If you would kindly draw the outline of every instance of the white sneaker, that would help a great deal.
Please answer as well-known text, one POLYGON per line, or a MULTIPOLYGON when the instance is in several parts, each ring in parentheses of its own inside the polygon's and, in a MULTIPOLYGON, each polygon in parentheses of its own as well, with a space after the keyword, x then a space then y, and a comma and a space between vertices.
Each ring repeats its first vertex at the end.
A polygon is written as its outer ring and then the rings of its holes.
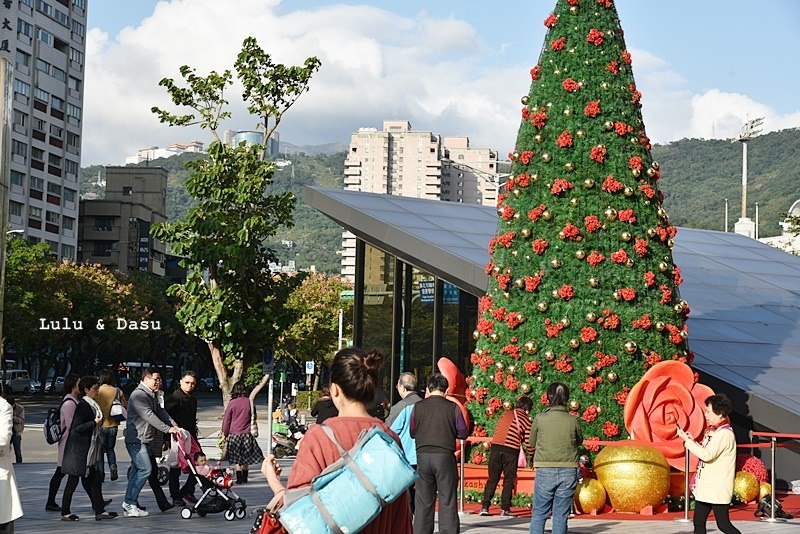
POLYGON ((122 502, 122 507, 124 515, 128 517, 145 517, 150 514, 146 511, 141 509, 134 504, 130 504, 122 502))

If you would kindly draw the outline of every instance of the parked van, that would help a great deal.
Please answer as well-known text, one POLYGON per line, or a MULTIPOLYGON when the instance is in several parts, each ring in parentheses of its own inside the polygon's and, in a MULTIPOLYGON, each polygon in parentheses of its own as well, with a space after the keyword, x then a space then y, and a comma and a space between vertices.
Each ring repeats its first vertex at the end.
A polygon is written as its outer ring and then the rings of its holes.
POLYGON ((6 380, 5 385, 5 389, 10 393, 29 393, 31 388, 31 382, 28 370, 16 369, 7 369, 5 373, 6 380))

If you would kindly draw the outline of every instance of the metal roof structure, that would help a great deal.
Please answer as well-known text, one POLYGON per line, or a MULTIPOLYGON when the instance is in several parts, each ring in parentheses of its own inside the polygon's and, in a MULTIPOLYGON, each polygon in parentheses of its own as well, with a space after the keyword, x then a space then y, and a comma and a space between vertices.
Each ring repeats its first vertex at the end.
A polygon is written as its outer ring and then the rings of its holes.
MULTIPOLYGON (((800 426, 800 257, 796 257, 739 234, 681 228, 676 237, 673 252, 675 264, 681 269, 684 282, 680 287, 680 296, 690 304, 689 345, 695 355, 694 368, 711 379, 706 382, 713 387, 717 381, 733 386, 745 396, 744 403, 751 412, 745 416, 774 431, 795 432, 800 426)), ((496 233, 498 217, 495 210, 489 207, 307 186, 303 195, 306 202, 363 240, 478 296, 485 294, 489 279, 483 270, 489 259, 488 242, 496 233)))

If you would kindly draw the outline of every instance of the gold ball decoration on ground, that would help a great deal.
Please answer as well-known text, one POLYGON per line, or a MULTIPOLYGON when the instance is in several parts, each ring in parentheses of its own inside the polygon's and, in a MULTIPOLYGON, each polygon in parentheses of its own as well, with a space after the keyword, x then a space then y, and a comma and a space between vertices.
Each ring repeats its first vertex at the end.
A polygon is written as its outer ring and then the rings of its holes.
POLYGON ((574 504, 578 511, 583 514, 589 514, 593 512, 602 510, 606 502, 607 496, 605 488, 597 479, 585 478, 578 483, 574 497, 574 504))
POLYGON ((597 456, 594 463, 594 468, 599 480, 608 494, 612 507, 619 512, 639 512, 648 506, 655 507, 662 504, 670 488, 670 467, 664 455, 655 447, 619 445, 621 446, 606 446, 597 456))
POLYGON ((748 503, 754 501, 759 494, 760 489, 760 485, 756 477, 752 473, 744 471, 740 471, 736 473, 734 484, 734 493, 741 502, 748 503))
POLYGON ((772 492, 770 483, 765 482, 761 482, 759 486, 759 492, 758 499, 760 500, 767 496, 771 495, 772 492))

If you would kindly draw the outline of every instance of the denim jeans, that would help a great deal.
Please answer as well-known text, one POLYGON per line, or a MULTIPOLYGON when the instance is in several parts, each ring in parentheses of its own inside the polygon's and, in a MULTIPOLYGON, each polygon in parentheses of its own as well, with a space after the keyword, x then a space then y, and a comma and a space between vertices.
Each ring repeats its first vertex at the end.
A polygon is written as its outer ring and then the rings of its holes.
POLYGON ((102 474, 104 474, 104 456, 107 454, 109 465, 116 465, 117 461, 116 460, 115 447, 118 431, 118 427, 102 427, 99 429, 99 433, 101 448, 101 453, 98 457, 97 466, 98 471, 102 474))
POLYGON ((131 459, 131 470, 125 494, 124 502, 128 504, 136 504, 138 497, 147 481, 152 469, 148 447, 141 443, 130 443, 126 442, 126 448, 131 459))
POLYGON ((552 525, 552 534, 567 534, 567 523, 577 483, 578 468, 556 468, 540 467, 535 470, 533 511, 529 534, 543 534, 546 520, 552 507, 553 514, 552 525))
POLYGON ((20 434, 12 433, 11 440, 13 447, 15 455, 15 463, 22 463, 22 458, 21 441, 22 435, 20 434))

